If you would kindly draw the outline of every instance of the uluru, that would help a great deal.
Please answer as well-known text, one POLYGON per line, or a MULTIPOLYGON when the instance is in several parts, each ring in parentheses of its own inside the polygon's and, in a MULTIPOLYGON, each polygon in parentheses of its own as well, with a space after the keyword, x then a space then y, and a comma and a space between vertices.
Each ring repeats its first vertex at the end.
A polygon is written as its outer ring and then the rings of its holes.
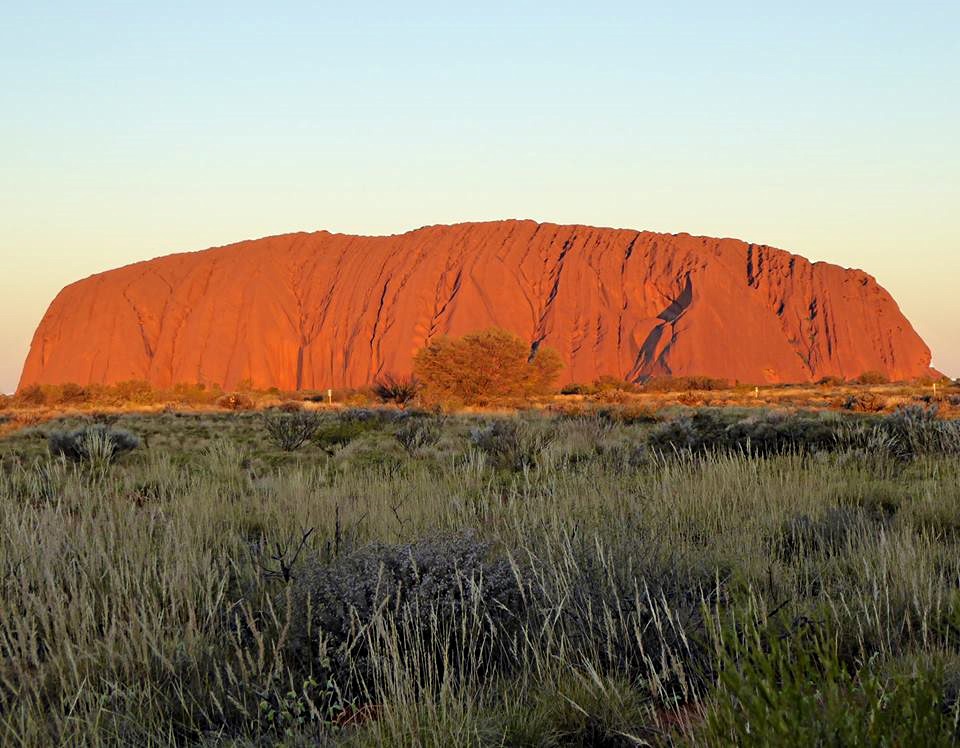
POLYGON ((530 342, 532 352, 542 345, 555 349, 564 361, 563 381, 587 382, 606 374, 638 382, 653 376, 703 375, 756 384, 805 382, 877 371, 896 381, 928 376, 932 354, 888 292, 866 273, 804 258, 776 248, 729 239, 513 220, 427 227, 394 236, 355 236, 325 232, 286 234, 137 263, 86 278, 64 288, 53 301, 35 333, 20 384, 106 384, 142 379, 160 388, 178 383, 215 383, 229 389, 241 382, 287 390, 364 386, 382 374, 409 374, 414 354, 436 335, 459 335, 490 327, 502 327, 530 342))

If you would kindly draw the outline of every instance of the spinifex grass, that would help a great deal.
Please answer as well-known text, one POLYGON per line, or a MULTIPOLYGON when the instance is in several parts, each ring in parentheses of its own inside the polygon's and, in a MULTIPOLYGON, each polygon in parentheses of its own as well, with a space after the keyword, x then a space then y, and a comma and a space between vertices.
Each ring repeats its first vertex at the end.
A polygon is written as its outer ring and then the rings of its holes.
POLYGON ((857 440, 792 445, 762 457, 738 444, 725 451, 656 450, 648 443, 649 423, 613 419, 525 417, 519 428, 499 428, 469 417, 359 415, 321 425, 316 433, 344 435, 289 452, 273 445, 258 415, 124 417, 117 425, 144 438, 144 447, 99 466, 47 456, 45 439, 22 432, 0 443, 0 743, 14 745, 346 742, 362 745, 726 744, 832 734, 873 745, 878 735, 930 744, 955 739, 960 619, 960 467, 950 445, 914 439, 912 451, 867 449, 857 440), (841 717, 852 709, 873 716, 861 724, 841 717), (487 444, 493 432, 512 442, 487 444))

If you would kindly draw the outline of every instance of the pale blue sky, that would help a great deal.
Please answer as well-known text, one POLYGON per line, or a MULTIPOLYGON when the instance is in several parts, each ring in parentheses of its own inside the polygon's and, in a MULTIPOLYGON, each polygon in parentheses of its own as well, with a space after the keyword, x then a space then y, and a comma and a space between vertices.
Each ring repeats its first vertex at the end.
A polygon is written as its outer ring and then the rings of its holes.
POLYGON ((324 229, 361 233, 391 233, 427 224, 512 217, 726 236, 779 246, 809 257, 866 269, 890 290, 934 350, 936 364, 955 376, 960 373, 960 2, 936 2, 724 3, 352 3, 6 3, 0 31, 0 392, 15 387, 32 332, 54 294, 67 282, 135 260, 286 231, 324 229))

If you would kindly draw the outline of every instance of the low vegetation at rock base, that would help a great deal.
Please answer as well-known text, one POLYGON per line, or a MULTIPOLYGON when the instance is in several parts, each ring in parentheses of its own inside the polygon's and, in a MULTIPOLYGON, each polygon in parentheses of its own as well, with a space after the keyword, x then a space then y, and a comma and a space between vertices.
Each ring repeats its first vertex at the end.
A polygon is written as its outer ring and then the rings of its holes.
POLYGON ((267 411, 225 408, 205 412, 87 413, 20 426, 0 439, 0 745, 219 745, 667 746, 954 745, 960 738, 960 428, 940 402, 908 401, 884 412, 682 407, 659 410, 606 398, 587 411, 452 414, 417 408, 309 409, 310 403, 279 403, 267 411))
POLYGON ((490 329, 456 339, 440 337, 417 355, 415 374, 398 375, 387 372, 378 376, 370 387, 287 392, 275 388, 256 389, 250 381, 236 383, 229 392, 214 384, 177 385, 169 388, 153 388, 146 382, 132 381, 109 385, 30 385, 11 396, 0 395, 0 433, 30 420, 43 420, 77 412, 95 415, 165 409, 207 411, 279 410, 288 412, 321 407, 416 407, 453 412, 469 409, 536 409, 556 412, 587 414, 612 406, 639 414, 676 406, 701 407, 809 408, 866 413, 889 413, 907 404, 936 405, 944 415, 960 416, 960 383, 946 379, 891 383, 869 373, 848 381, 830 377, 817 384, 767 385, 761 386, 701 376, 655 377, 639 383, 604 374, 591 382, 568 382, 555 350, 541 346, 534 348, 506 331, 490 329))

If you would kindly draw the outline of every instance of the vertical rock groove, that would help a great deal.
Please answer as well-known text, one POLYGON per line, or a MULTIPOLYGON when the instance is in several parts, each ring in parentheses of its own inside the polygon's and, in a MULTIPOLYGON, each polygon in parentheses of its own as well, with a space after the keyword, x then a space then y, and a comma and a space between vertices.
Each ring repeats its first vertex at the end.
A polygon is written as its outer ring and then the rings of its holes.
POLYGON ((522 336, 532 348, 551 346, 564 357, 566 381, 585 381, 607 374, 638 379, 665 374, 714 376, 753 383, 814 381, 825 376, 852 376, 875 369, 896 380, 928 375, 931 353, 887 292, 864 272, 809 261, 779 249, 727 239, 514 221, 427 227, 396 236, 368 237, 315 232, 272 237, 197 252, 166 256, 99 274, 66 287, 53 301, 38 328, 22 373, 21 386, 37 383, 109 383, 140 378, 158 386, 199 381, 229 388, 246 379, 259 387, 310 388, 361 386, 381 372, 408 373, 416 350, 433 337, 499 326, 522 336))

